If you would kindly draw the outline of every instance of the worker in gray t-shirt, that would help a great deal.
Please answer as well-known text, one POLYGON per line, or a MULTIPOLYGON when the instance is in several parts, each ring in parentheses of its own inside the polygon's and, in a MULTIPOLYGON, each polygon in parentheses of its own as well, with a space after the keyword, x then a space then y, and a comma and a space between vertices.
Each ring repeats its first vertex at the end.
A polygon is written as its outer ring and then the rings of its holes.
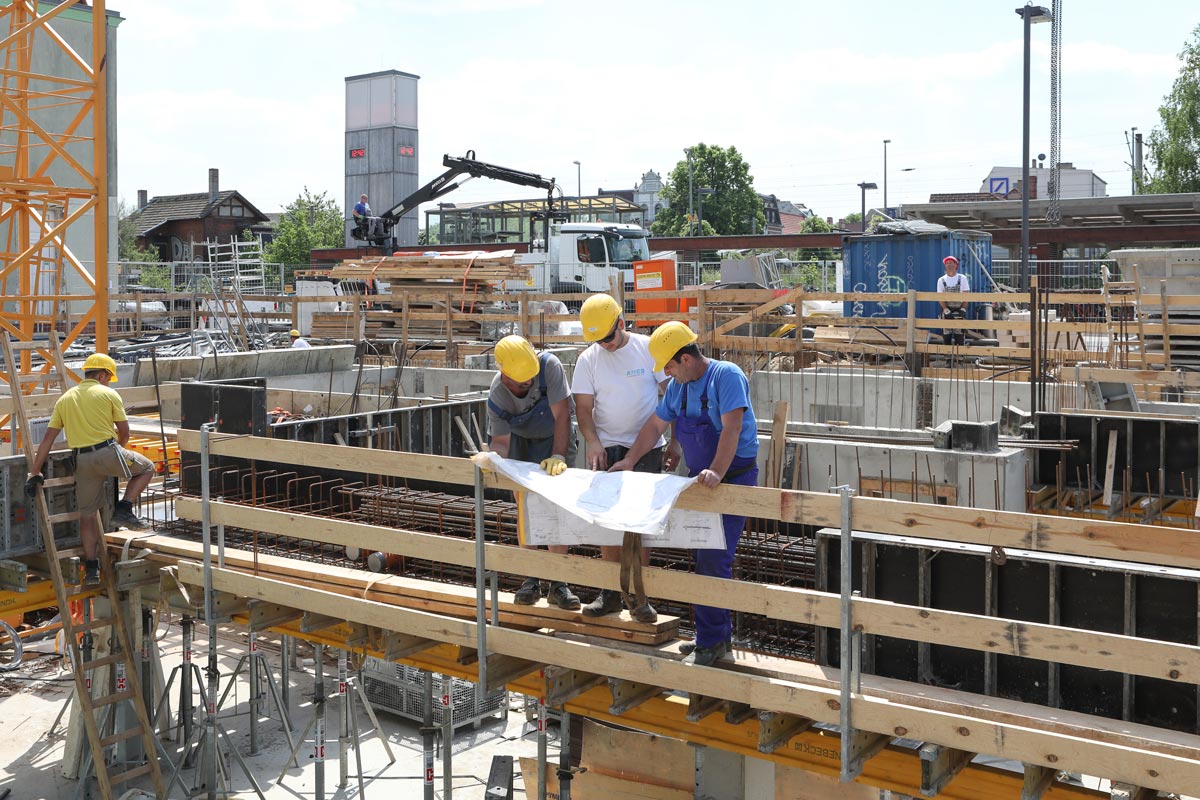
MULTIPOLYGON (((536 463, 549 475, 559 475, 575 460, 576 439, 572 421, 574 409, 563 366, 557 357, 549 353, 537 354, 530 343, 522 337, 513 335, 500 340, 495 347, 495 357, 499 371, 492 381, 487 400, 491 450, 501 457, 536 463)), ((548 601, 566 610, 579 609, 580 601, 565 582, 550 582, 548 601)), ((540 596, 540 580, 527 576, 514 596, 514 602, 523 605, 535 604, 540 596)), ((565 554, 569 551, 565 545, 549 546, 552 552, 565 554)))

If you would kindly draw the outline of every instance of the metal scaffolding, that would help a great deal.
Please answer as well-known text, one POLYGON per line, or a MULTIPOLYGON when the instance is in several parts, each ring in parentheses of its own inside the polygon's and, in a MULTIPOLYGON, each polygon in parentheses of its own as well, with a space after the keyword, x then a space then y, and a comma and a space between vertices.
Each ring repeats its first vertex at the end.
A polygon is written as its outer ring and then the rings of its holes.
MULTIPOLYGON (((91 10, 67 2, 50 7, 32 0, 14 0, 0 9, 0 275, 0 326, 19 341, 32 341, 36 334, 59 329, 66 347, 78 337, 94 331, 97 351, 107 349, 108 327, 107 305, 109 221, 107 114, 107 21, 104 0, 93 0, 91 10), (91 223, 94 252, 73 253, 67 245, 67 230, 73 226, 83 232, 91 223), (90 16, 90 47, 73 47, 67 20, 74 15, 76 40, 80 15, 90 16)), ((30 352, 24 352, 21 372, 30 372, 30 352)))

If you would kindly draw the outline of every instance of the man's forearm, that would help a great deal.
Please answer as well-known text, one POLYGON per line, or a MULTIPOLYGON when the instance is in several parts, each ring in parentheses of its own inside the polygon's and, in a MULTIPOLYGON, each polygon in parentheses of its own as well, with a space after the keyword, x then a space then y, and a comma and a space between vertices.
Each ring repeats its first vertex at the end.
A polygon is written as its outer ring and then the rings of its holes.
POLYGON ((652 450, 654 445, 661 436, 667 425, 656 416, 652 414, 639 432, 638 435, 626 454, 626 458, 631 460, 635 463, 652 450))
POLYGON ((708 468, 719 475, 723 479, 728 471, 730 465, 736 453, 740 433, 740 429, 727 426, 722 431, 719 438, 718 445, 712 463, 708 468))
POLYGON ((34 463, 30 465, 30 473, 37 474, 41 472, 48 458, 60 429, 48 428, 41 442, 35 455, 34 463))

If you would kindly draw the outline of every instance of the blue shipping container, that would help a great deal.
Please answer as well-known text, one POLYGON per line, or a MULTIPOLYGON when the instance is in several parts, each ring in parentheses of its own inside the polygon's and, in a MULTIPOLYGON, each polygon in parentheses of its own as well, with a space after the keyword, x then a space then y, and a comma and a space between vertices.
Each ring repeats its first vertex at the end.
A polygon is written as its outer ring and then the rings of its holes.
MULTIPOLYGON (((907 294, 909 290, 924 292, 936 292, 938 278, 944 274, 943 259, 951 254, 959 259, 959 273, 966 275, 972 292, 986 292, 994 290, 984 272, 991 273, 991 235, 985 232, 967 231, 945 231, 936 233, 843 236, 844 292, 907 294)), ((899 299, 894 303, 845 302, 843 314, 848 317, 907 317, 907 301, 899 299)), ((936 319, 942 315, 937 301, 918 301, 916 312, 917 318, 936 319)), ((979 304, 967 304, 968 319, 976 319, 981 315, 979 304)))

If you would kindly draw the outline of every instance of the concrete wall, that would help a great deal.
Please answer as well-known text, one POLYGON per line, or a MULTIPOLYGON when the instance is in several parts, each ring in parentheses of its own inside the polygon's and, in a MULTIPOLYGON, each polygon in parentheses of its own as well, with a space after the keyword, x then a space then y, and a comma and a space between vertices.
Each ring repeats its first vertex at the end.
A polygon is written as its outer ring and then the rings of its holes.
MULTIPOLYGON (((289 377, 303 382, 293 388, 326 388, 330 371, 336 373, 354 370, 355 345, 336 345, 298 349, 283 349, 157 359, 157 372, 159 381, 207 380, 223 380, 254 377, 289 377)), ((139 359, 130 378, 134 385, 152 385, 154 381, 154 369, 150 359, 139 359)), ((123 370, 118 368, 118 378, 124 377, 123 370)), ((347 391, 344 387, 333 391, 347 391)))
POLYGON ((820 368, 792 372, 759 371, 750 377, 752 403, 759 418, 770 418, 775 402, 782 400, 791 402, 789 420, 818 423, 841 421, 856 425, 886 428, 919 428, 935 426, 947 420, 997 421, 1005 404, 1029 410, 1030 386, 1024 382, 935 379, 916 379, 901 373, 882 373, 820 368), (922 404, 929 402, 931 418, 922 419, 922 404))

